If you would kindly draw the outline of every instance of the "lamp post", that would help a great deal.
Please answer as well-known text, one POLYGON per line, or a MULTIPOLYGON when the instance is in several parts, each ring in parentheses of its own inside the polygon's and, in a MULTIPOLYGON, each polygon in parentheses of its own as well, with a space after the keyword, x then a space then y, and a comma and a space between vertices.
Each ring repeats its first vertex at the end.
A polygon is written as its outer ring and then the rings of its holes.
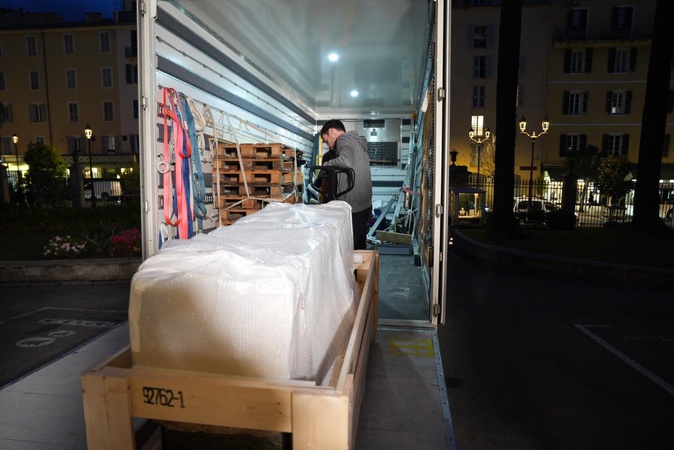
POLYGON ((548 133, 550 123, 546 116, 542 122, 542 131, 537 135, 535 130, 531 133, 526 132, 526 126, 527 124, 526 119, 523 115, 519 123, 520 132, 525 135, 531 139, 531 149, 530 174, 529 183, 528 200, 530 205, 532 199, 533 181, 533 174, 534 154, 535 140, 548 133))
POLYGON ((471 141, 477 143, 477 158, 478 156, 477 165, 477 181, 476 186, 479 190, 480 184, 480 174, 481 154, 481 150, 483 142, 487 141, 490 137, 490 130, 487 126, 484 131, 484 135, 476 135, 476 134, 473 128, 470 128, 469 133, 469 137, 471 141))
POLYGON ((19 139, 15 132, 12 137, 12 141, 14 144, 17 168, 17 194, 21 188, 22 182, 22 177, 19 165, 20 164, 19 160, 18 149, 18 141, 19 139))
POLYGON ((88 142, 88 151, 90 172, 91 190, 91 195, 92 207, 96 207, 95 187, 93 181, 93 170, 92 163, 91 146, 92 130, 88 124, 87 124, 84 131, 85 132, 85 136, 88 142))

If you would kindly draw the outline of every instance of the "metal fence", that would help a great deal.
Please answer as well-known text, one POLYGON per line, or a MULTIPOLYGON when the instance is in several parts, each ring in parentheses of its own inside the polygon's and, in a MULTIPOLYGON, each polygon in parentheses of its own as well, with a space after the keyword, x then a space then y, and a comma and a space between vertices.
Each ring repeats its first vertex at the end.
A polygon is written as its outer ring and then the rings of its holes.
MULTIPOLYGON (((577 197, 575 201, 575 209, 578 219, 577 226, 588 227, 602 227, 607 221, 626 222, 631 222, 633 214, 634 189, 630 190, 624 199, 613 205, 608 203, 609 199, 601 194, 592 184, 587 185, 580 179, 577 188, 577 197)), ((563 183, 535 180, 531 185, 531 197, 552 203, 561 208, 563 193, 563 183)), ((673 216, 674 208, 674 184, 662 183, 660 191, 660 197, 659 214, 667 226, 674 227, 674 220, 673 216)), ((493 179, 480 179, 479 188, 485 191, 485 208, 490 211, 493 207, 494 191, 493 179)), ((513 195, 513 209, 516 200, 529 198, 530 185, 528 180, 516 180, 513 195)), ((469 187, 478 187, 475 178, 471 177, 468 182, 469 187)))

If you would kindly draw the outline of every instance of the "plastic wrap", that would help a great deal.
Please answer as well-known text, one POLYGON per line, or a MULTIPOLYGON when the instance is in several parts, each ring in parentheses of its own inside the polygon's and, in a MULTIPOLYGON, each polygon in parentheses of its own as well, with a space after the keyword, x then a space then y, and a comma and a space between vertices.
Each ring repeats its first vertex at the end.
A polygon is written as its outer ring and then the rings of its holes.
POLYGON ((272 204, 258 212, 208 234, 200 234, 187 241, 171 240, 155 255, 146 260, 132 279, 129 312, 132 357, 134 366, 159 367, 258 377, 321 381, 350 335, 357 307, 358 289, 353 274, 353 244, 350 206, 342 201, 337 201, 322 205, 272 204))

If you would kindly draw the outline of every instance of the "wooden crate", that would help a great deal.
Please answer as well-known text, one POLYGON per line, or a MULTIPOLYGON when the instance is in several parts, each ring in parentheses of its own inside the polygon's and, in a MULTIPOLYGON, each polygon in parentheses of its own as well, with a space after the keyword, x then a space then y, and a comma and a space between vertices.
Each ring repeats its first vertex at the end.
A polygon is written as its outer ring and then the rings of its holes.
POLYGON ((370 347, 376 331, 378 292, 378 253, 374 251, 356 251, 354 255, 354 269, 361 292, 360 300, 354 324, 347 344, 334 362, 332 376, 327 386, 316 386, 303 382, 230 376, 207 373, 165 369, 133 367, 129 346, 81 374, 88 450, 136 450, 136 439, 133 422, 134 417, 221 427, 230 427, 292 433, 294 449, 342 450, 355 448, 356 431, 365 388, 365 376, 370 347))

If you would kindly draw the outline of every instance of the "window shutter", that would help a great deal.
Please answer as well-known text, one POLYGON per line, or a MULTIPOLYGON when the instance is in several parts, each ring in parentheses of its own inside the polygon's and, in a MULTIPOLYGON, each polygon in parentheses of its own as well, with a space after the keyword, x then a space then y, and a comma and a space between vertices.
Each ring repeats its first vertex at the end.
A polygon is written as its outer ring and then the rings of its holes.
POLYGON ((631 110, 632 96, 633 98, 632 92, 631 90, 626 92, 625 109, 625 114, 630 114, 631 110))
POLYGON ((611 48, 610 50, 609 48, 608 61, 607 72, 610 73, 614 73, 615 69, 616 48, 611 48))
POLYGON ((563 73, 570 73, 571 58, 572 50, 570 49, 566 49, 564 53, 564 62, 563 73))
POLYGON ((566 155, 566 149, 567 135, 565 134, 561 134, 560 137, 559 156, 561 157, 565 157, 566 155))
POLYGON ((623 134, 622 144, 621 151, 621 155, 627 156, 629 153, 629 139, 630 135, 628 134, 623 134))
POLYGON ((591 70, 593 57, 593 48, 589 48, 585 50, 585 72, 590 74, 591 70))
POLYGON ((607 91, 606 95, 605 106, 605 113, 607 114, 611 114, 612 98, 612 91, 607 91))
POLYGON ((563 107, 562 114, 568 114, 569 99, 570 95, 569 91, 564 91, 563 96, 563 107))
POLYGON ((589 91, 585 91, 584 93, 583 91, 582 105, 582 109, 581 113, 586 114, 588 109, 589 95, 589 91))
POLYGON ((466 37, 466 47, 469 48, 473 48, 474 44, 474 26, 473 24, 469 24, 467 28, 466 37))
POLYGON ((632 47, 630 50, 630 72, 634 72, 636 68, 637 57, 638 49, 637 47, 632 47))
POLYGON ((608 134, 603 134, 602 137, 602 153, 606 154, 608 152, 609 136, 608 134))
POLYGON ((579 149, 585 150, 587 146, 587 136, 586 134, 582 134, 580 135, 579 144, 579 149))
POLYGON ((487 28, 487 48, 493 48, 495 45, 495 29, 493 25, 489 25, 487 28))

